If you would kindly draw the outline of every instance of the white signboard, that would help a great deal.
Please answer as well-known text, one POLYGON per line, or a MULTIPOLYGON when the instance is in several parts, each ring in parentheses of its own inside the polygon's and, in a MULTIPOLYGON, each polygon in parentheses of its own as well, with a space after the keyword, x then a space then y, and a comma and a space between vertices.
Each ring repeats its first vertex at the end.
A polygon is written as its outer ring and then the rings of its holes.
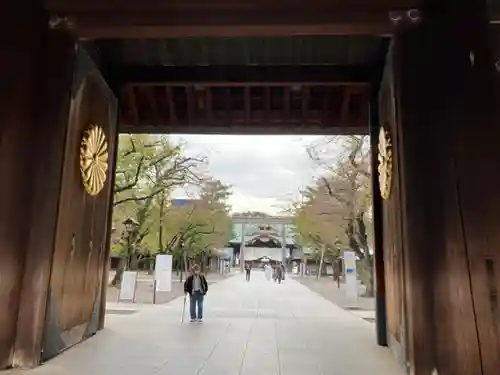
POLYGON ((358 286, 356 266, 356 257, 354 252, 350 251, 344 251, 344 269, 346 289, 346 295, 352 298, 358 298, 358 286))
POLYGON ((172 255, 156 255, 155 275, 156 287, 156 292, 170 292, 172 289, 172 255))
POLYGON ((136 289, 138 272, 136 271, 124 271, 122 278, 119 294, 118 301, 129 301, 134 302, 136 289))

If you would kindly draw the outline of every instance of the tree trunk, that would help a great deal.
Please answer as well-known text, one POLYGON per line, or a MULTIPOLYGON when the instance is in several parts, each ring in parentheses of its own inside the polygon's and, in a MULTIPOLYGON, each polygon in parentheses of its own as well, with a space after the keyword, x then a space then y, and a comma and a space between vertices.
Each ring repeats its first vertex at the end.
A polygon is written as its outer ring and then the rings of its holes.
POLYGON ((121 285, 122 276, 126 266, 126 261, 124 258, 120 258, 118 263, 116 271, 112 281, 111 280, 111 285, 117 287, 121 285))
POLYGON ((156 260, 156 256, 155 258, 150 258, 149 262, 149 266, 148 269, 149 267, 148 274, 150 275, 154 274, 156 260))
POLYGON ((317 280, 319 280, 319 278, 321 275, 323 268, 324 257, 326 245, 322 245, 321 252, 320 262, 319 267, 319 271, 317 273, 317 280))
POLYGON ((373 278, 373 271, 372 258, 370 255, 368 258, 360 262, 361 267, 360 274, 360 278, 362 282, 365 286, 366 288, 365 297, 373 297, 374 295, 373 278))
POLYGON ((187 275, 188 271, 188 267, 189 269, 188 265, 187 252, 185 251, 183 251, 183 258, 184 270, 187 275))
POLYGON ((139 266, 138 258, 136 253, 135 252, 130 255, 130 262, 129 269, 134 271, 138 270, 139 266))
POLYGON ((181 257, 179 261, 179 268, 180 272, 178 272, 179 278, 179 282, 183 283, 182 282, 183 280, 184 262, 184 258, 182 254, 181 257))

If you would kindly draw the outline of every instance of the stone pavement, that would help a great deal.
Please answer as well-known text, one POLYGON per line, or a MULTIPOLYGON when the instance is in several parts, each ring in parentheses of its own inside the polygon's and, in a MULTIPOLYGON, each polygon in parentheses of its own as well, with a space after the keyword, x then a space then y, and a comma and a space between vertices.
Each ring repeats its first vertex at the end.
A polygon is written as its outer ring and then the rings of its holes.
MULTIPOLYGON (((185 322, 180 324, 183 301, 182 297, 167 304, 155 306, 145 305, 138 310, 127 314, 108 315, 106 329, 91 339, 68 351, 29 373, 35 375, 221 375, 309 375, 324 374, 347 375, 403 375, 402 371, 388 349, 377 347, 373 325, 345 311, 293 280, 287 280, 281 285, 266 280, 262 272, 253 271, 251 283, 245 283, 243 275, 238 275, 210 286, 205 302, 205 321, 201 324, 185 322)), ((24 373, 11 371, 9 375, 24 373)))
POLYGON ((333 281, 331 277, 323 277, 318 280, 314 277, 307 276, 303 277, 298 276, 294 276, 294 279, 311 290, 317 293, 326 299, 340 307, 374 324, 376 316, 375 307, 375 299, 373 298, 362 297, 354 298, 347 296, 345 289, 345 284, 340 284, 340 290, 337 286, 337 283, 333 281))

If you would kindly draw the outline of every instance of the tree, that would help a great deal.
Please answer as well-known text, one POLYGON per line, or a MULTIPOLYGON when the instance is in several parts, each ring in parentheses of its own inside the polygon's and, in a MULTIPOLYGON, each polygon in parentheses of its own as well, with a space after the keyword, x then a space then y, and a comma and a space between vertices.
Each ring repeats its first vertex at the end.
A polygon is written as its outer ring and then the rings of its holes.
POLYGON ((184 156, 182 145, 178 144, 172 144, 168 137, 163 136, 137 135, 121 135, 119 139, 119 145, 114 193, 114 207, 130 202, 141 202, 157 196, 163 192, 171 192, 174 188, 191 184, 199 184, 201 180, 200 175, 200 167, 206 159, 184 156))
POLYGON ((327 190, 323 184, 319 182, 314 186, 308 187, 304 193, 304 198, 300 204, 295 205, 293 211, 296 236, 295 240, 300 246, 312 249, 312 257, 320 267, 318 275, 323 271, 321 264, 321 259, 328 259, 332 260, 338 258, 340 254, 340 243, 345 235, 342 212, 338 208, 338 204, 328 195, 327 190))
POLYGON ((371 193, 370 186, 371 172, 369 160, 369 153, 368 140, 366 136, 351 136, 347 137, 329 137, 321 144, 314 145, 308 148, 309 156, 327 171, 319 178, 315 185, 307 189, 305 193, 307 198, 305 202, 300 204, 296 210, 297 228, 301 242, 312 243, 318 248, 323 244, 327 246, 337 245, 354 251, 360 263, 360 277, 367 289, 367 295, 373 295, 373 256, 369 247, 369 238, 371 230, 371 193), (338 161, 330 168, 328 159, 333 153, 338 161), (330 146, 331 152, 326 152, 330 146))
POLYGON ((223 184, 219 181, 214 179, 205 179, 202 183, 198 198, 194 199, 180 207, 172 208, 165 222, 165 233, 167 240, 167 252, 173 255, 175 265, 178 270, 182 280, 182 270, 187 269, 188 262, 202 263, 202 268, 206 263, 207 258, 211 255, 212 250, 225 246, 231 238, 232 232, 232 224, 227 203, 230 194, 230 187, 223 184))
POLYGON ((127 265, 132 269, 137 269, 140 262, 151 258, 153 254, 159 251, 161 247, 162 225, 164 217, 167 213, 165 209, 167 199, 172 191, 176 188, 188 185, 199 185, 201 181, 201 172, 200 167, 204 164, 204 159, 189 157, 184 155, 182 145, 173 143, 165 136, 124 135, 120 136, 114 192, 114 206, 113 219, 114 227, 118 229, 115 234, 122 239, 115 240, 119 245, 114 247, 114 253, 121 258, 112 285, 120 284, 122 273, 127 265), (133 233, 126 233, 121 224, 126 217, 132 217, 138 224, 133 233))

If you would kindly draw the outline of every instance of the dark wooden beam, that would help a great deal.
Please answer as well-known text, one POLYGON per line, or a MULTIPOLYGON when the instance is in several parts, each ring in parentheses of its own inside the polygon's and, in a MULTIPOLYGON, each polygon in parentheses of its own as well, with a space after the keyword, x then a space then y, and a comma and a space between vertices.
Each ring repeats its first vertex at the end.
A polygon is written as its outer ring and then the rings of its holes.
POLYGON ((228 126, 226 122, 219 124, 193 125, 180 125, 142 126, 138 127, 125 124, 120 124, 119 131, 123 133, 152 134, 229 134, 252 135, 264 134, 269 135, 284 135, 291 134, 314 135, 359 135, 368 134, 368 125, 352 124, 349 125, 333 123, 328 125, 321 125, 319 122, 303 124, 297 121, 289 121, 276 124, 268 125, 261 123, 248 125, 234 125, 228 126))
POLYGON ((262 10, 285 9, 300 9, 304 8, 308 5, 316 9, 333 8, 331 4, 335 3, 336 9, 345 10, 350 6, 351 9, 368 8, 368 11, 375 9, 386 8, 415 8, 420 4, 419 0, 380 0, 376 1, 368 0, 337 0, 333 2, 330 0, 295 0, 292 2, 289 0, 275 0, 271 2, 267 0, 254 0, 251 2, 244 0, 186 0, 182 1, 176 0, 171 1, 143 0, 139 2, 136 0, 45 0, 44 3, 48 9, 64 9, 75 12, 82 11, 109 11, 114 10, 121 12, 128 10, 129 12, 146 11, 198 10, 202 9, 209 10, 253 10, 257 9, 262 10))
MULTIPOLYGON (((45 0, 45 7, 52 14, 67 16, 74 22, 77 34, 82 38, 89 39, 112 38, 157 38, 180 37, 229 37, 311 35, 390 35, 394 32, 390 16, 391 12, 398 11, 405 12, 422 6, 422 0, 410 0, 358 1, 337 0, 334 5, 329 1, 316 1, 272 2, 206 2, 167 2, 152 0, 145 1, 125 0, 98 0, 86 1, 64 0, 45 0)), ((499 6, 491 5, 489 17, 492 23, 498 23, 500 19, 499 6)))
POLYGON ((119 10, 118 8, 106 10, 74 10, 54 7, 50 12, 67 16, 73 20, 79 36, 89 39, 110 38, 148 38, 214 36, 222 37, 229 36, 273 36, 304 35, 388 35, 392 29, 389 13, 392 8, 367 9, 361 12, 355 5, 340 9, 336 7, 319 8, 314 6, 292 7, 292 6, 238 9, 169 9, 143 10, 140 2, 136 2, 136 9, 119 10))
POLYGON ((265 82, 269 85, 288 82, 295 83, 321 83, 325 85, 336 85, 357 84, 364 85, 370 82, 375 72, 373 67, 369 66, 245 66, 223 65, 225 66, 179 67, 147 66, 110 66, 106 79, 119 86, 127 83, 142 84, 156 84, 161 83, 181 86, 195 83, 208 86, 225 86, 232 84, 261 85, 265 82))

